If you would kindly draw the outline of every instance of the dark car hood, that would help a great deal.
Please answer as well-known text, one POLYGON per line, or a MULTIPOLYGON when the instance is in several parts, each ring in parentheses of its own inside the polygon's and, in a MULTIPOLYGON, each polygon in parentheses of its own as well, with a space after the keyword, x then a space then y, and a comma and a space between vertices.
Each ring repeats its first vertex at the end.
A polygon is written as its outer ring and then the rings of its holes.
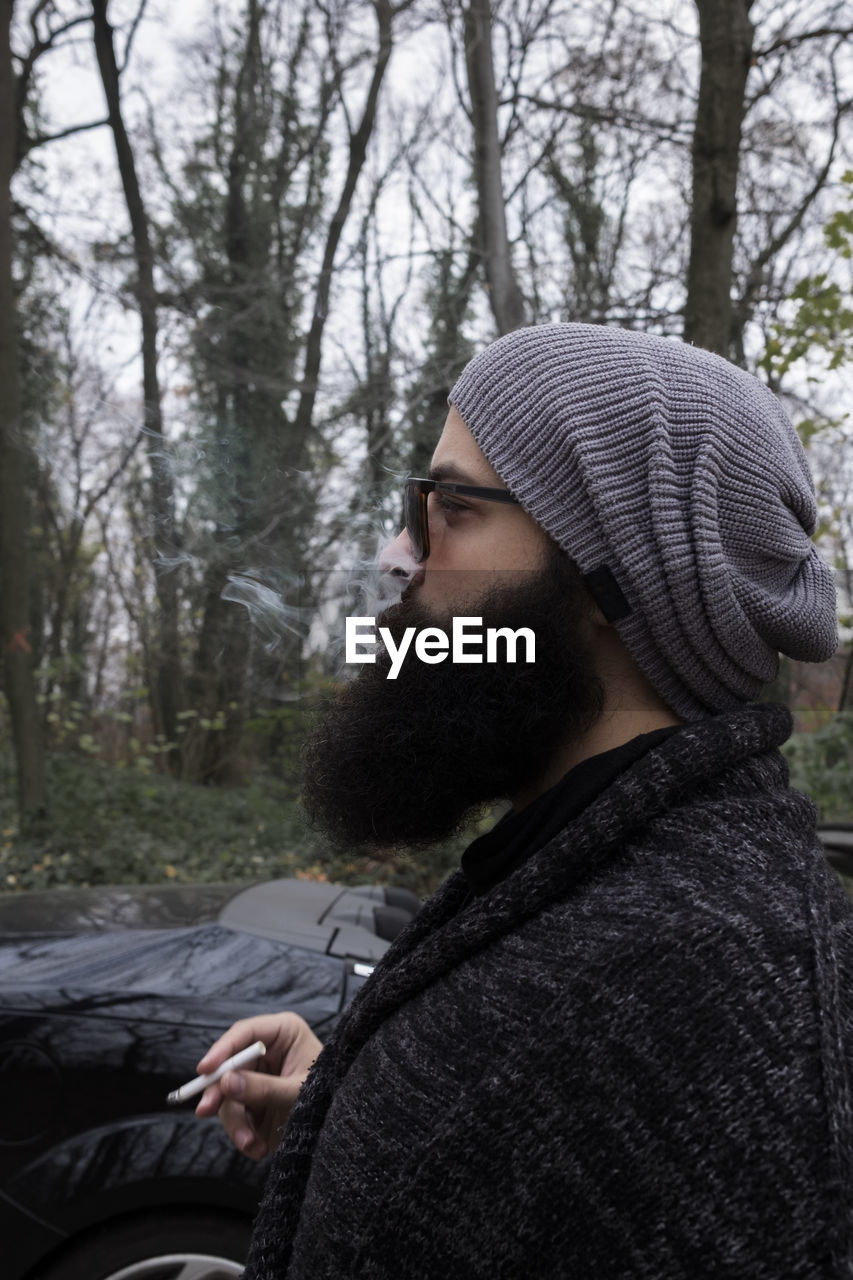
POLYGON ((98 1017, 129 1017, 208 1024, 211 1020, 233 1022, 235 1009, 250 1011, 293 1005, 303 1010, 308 1019, 325 1017, 340 1006, 345 981, 340 959, 307 951, 303 948, 245 934, 212 922, 189 929, 109 931, 63 936, 0 939, 0 1008, 31 1012, 52 1010, 98 1017))
POLYGON ((384 902, 383 890, 376 886, 349 887, 312 881, 280 880, 256 884, 147 886, 94 889, 65 889, 0 896, 0 1007, 19 1011, 51 1008, 109 1017, 140 1016, 169 1021, 181 1018, 194 1023, 233 1018, 233 1010, 295 1005, 309 1018, 325 1019, 351 996, 352 983, 362 980, 389 945, 375 933, 374 909, 384 902))

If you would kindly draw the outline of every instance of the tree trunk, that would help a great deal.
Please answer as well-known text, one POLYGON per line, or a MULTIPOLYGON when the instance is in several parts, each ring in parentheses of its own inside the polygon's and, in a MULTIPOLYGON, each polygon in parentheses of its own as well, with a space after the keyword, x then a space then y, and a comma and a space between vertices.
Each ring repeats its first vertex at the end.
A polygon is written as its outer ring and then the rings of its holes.
POLYGON ((491 307, 499 332, 505 334, 525 323, 525 304, 513 269, 507 231, 501 172, 501 147, 498 133, 496 92, 492 46, 490 0, 472 0, 464 9, 465 48, 474 135, 474 167, 478 196, 480 246, 485 269, 491 307))
POLYGON ((250 666, 251 640, 246 610, 223 597, 225 564, 218 560, 207 567, 202 624, 196 657, 196 668, 189 681, 193 707, 199 715, 187 728, 184 745, 183 776, 186 780, 222 786, 238 785, 245 780, 245 762, 241 744, 246 714, 245 700, 246 690, 245 671, 250 666), (201 721, 221 724, 220 728, 205 728, 201 721))
MULTIPOLYGON (((156 727, 171 742, 176 741, 177 715, 182 703, 182 690, 178 622, 177 574, 166 567, 176 548, 175 511, 173 482, 164 443, 164 429, 157 367, 158 319, 149 223, 139 185, 133 152, 122 116, 119 77, 112 32, 107 16, 108 0, 93 0, 95 48, 108 110, 108 116, 116 150, 118 166, 131 227, 137 274, 136 290, 142 329, 143 394, 146 441, 151 473, 151 512, 154 530, 156 588, 160 613, 158 642, 156 703, 160 722, 156 727)), ((176 770, 177 761, 173 752, 171 765, 176 770)))
POLYGON ((214 353, 222 368, 217 371, 217 422, 214 446, 220 468, 232 475, 233 497, 219 513, 212 556, 205 573, 202 624, 188 690, 193 709, 201 713, 184 738, 182 776, 188 780, 226 784, 242 781, 237 766, 249 673, 250 621, 245 609, 222 598, 229 575, 242 569, 243 548, 258 524, 257 509, 263 494, 262 470, 269 465, 268 436, 271 419, 275 436, 283 437, 285 422, 280 407, 257 403, 262 393, 249 389, 259 378, 253 350, 258 338, 251 321, 251 296, 260 297, 268 261, 268 242, 258 238, 251 208, 250 173, 254 167, 263 165, 266 118, 259 112, 269 87, 263 80, 262 34, 263 6, 256 0, 248 0, 245 11, 246 39, 234 93, 234 136, 225 172, 227 187, 224 205, 224 244, 229 274, 216 304, 219 341, 214 353), (214 722, 223 717, 226 729, 202 728, 201 721, 214 722))
POLYGON ((10 709, 22 826, 44 816, 46 805, 43 746, 35 692, 30 635, 29 510, 27 476, 28 456, 22 428, 12 265, 11 180, 15 166, 16 144, 15 80, 10 49, 10 28, 14 0, 3 0, 0 21, 0 389, 0 595, 0 642, 2 646, 4 689, 10 709))
POLYGON ((745 109, 745 88, 752 55, 753 27, 748 18, 752 0, 696 0, 699 16, 699 34, 701 50, 701 75, 692 150, 693 171, 690 252, 683 338, 687 341, 726 356, 730 352, 732 312, 731 292, 733 247, 737 213, 737 185, 742 121, 745 109))

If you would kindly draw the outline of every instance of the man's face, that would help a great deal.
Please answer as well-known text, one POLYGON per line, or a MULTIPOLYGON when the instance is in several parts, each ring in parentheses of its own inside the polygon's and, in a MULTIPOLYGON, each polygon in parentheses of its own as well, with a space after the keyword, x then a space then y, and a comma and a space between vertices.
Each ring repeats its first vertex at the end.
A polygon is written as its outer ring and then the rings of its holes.
MULTIPOLYGON (((518 505, 434 493, 429 496, 430 526, 430 557, 419 567, 412 558, 411 544, 405 530, 382 552, 381 565, 407 572, 416 583, 419 600, 425 608, 445 609, 452 604, 456 587, 462 584, 470 599, 505 580, 543 566, 553 542, 539 525, 518 505)), ((432 460, 428 478, 493 488, 507 488, 488 462, 456 409, 451 408, 432 460)), ((464 614, 464 606, 455 611, 464 614)))
MULTIPOLYGON (((383 554, 384 562, 410 575, 403 598, 376 621, 389 629, 397 646, 406 628, 440 627, 450 636, 453 616, 482 617, 482 627, 530 628, 536 636, 535 662, 485 664, 422 663, 411 652, 394 680, 386 679, 391 661, 384 651, 335 697, 307 747, 303 799, 310 817, 338 842, 386 848, 430 844, 458 830, 471 810, 525 788, 542 775, 559 747, 584 733, 600 717, 604 693, 592 657, 588 598, 572 564, 521 507, 453 496, 453 506, 430 515, 430 557, 415 566, 405 530, 383 554)), ((456 412, 452 410, 434 455, 431 476, 475 485, 504 487, 456 412)))

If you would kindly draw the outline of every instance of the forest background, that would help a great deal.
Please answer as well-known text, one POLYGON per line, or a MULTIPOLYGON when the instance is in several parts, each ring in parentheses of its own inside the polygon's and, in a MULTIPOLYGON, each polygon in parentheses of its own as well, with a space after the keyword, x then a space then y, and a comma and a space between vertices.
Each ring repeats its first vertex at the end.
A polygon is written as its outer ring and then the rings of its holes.
POLYGON ((791 704, 798 729, 787 749, 795 781, 813 794, 825 819, 851 819, 853 787, 853 436, 846 412, 853 352, 853 6, 846 0, 235 0, 176 6, 144 0, 1 0, 0 43, 0 823, 0 888, 282 875, 389 880, 428 892, 458 858, 459 842, 379 865, 359 849, 333 854, 306 828, 299 811, 299 748, 311 710, 340 676, 340 652, 331 641, 382 536, 399 524, 400 478, 426 467, 456 374, 479 345, 521 324, 573 319, 682 337, 753 370, 783 398, 801 433, 819 489, 821 550, 837 572, 842 645, 835 661, 815 671, 786 662, 770 694, 791 704))

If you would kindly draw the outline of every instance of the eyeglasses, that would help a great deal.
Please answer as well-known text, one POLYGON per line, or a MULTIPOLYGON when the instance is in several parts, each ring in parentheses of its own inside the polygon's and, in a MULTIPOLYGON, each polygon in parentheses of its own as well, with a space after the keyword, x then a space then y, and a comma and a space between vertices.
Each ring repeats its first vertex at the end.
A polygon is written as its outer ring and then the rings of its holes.
POLYGON ((504 489, 474 486, 452 482, 410 477, 405 481, 404 496, 405 527, 410 540, 415 561, 421 564, 430 554, 428 506, 428 495, 433 492, 452 494, 490 501, 514 504, 519 501, 508 490, 504 489))

